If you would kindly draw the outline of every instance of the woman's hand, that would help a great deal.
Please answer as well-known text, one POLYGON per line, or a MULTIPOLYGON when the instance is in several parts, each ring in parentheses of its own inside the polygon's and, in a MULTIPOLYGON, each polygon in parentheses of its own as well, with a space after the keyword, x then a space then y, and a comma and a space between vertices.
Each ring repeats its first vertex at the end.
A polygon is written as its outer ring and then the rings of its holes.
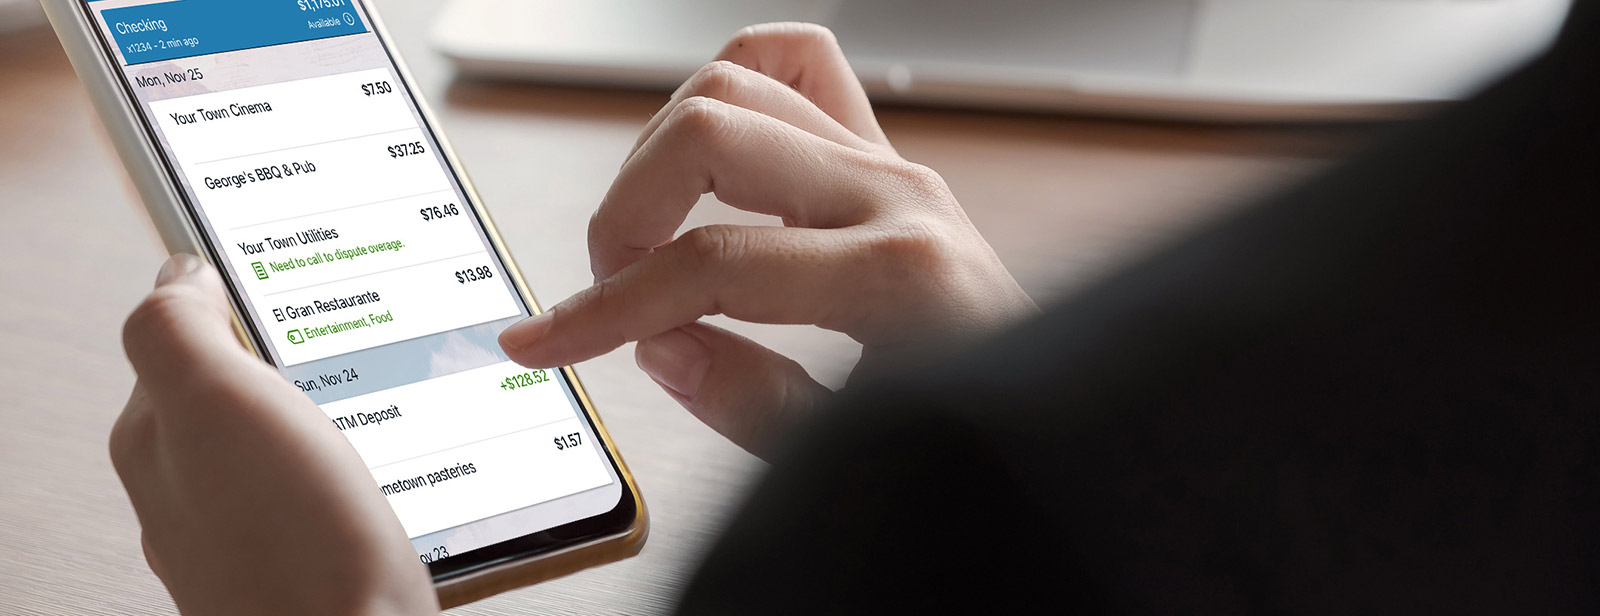
POLYGON ((828 29, 807 24, 769 24, 741 30, 714 61, 691 78, 651 120, 591 222, 589 242, 596 285, 504 332, 500 340, 512 359, 529 366, 548 367, 580 362, 637 340, 637 363, 679 402, 711 426, 750 451, 761 454, 773 435, 823 402, 831 394, 791 360, 753 342, 697 320, 715 314, 761 323, 811 324, 846 333, 865 345, 864 357, 942 337, 981 333, 1038 311, 974 228, 938 173, 900 157, 885 137, 859 84, 828 29), (733 207, 781 217, 785 227, 713 226, 694 228, 674 238, 692 206, 708 191, 733 207))
POLYGON ((308 398, 238 344, 232 329, 231 310, 218 274, 195 257, 178 254, 163 267, 154 292, 128 317, 123 340, 138 379, 129 403, 111 432, 111 456, 141 523, 147 560, 185 614, 437 614, 439 610, 428 573, 355 450, 308 398))

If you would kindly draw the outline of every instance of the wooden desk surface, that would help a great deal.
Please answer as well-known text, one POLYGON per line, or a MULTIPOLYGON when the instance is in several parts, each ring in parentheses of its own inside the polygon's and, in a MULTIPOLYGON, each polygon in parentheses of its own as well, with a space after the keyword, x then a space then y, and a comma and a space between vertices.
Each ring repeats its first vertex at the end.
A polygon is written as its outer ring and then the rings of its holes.
MULTIPOLYGON (((0 614, 169 614, 172 604, 142 559, 138 526, 105 452, 106 435, 133 382, 118 342, 122 317, 148 289, 164 254, 70 67, 47 28, 0 38, 0 217, 0 614)), ((1085 119, 889 109, 880 114, 889 135, 907 157, 940 170, 1004 261, 1042 302, 1072 291, 1187 228, 1225 213, 1228 205, 1308 172, 1365 138, 1353 129, 1249 129, 1130 123, 1085 119)), ((455 82, 447 64, 430 52, 423 37, 436 2, 388 0, 382 6, 400 45, 521 263, 551 264, 529 270, 531 287, 547 302, 562 299, 588 283, 585 225, 635 136, 666 95, 455 82)), ((641 485, 654 517, 652 537, 640 557, 456 610, 462 614, 658 614, 666 610, 762 465, 694 420, 636 369, 630 346, 579 367, 641 485)), ((739 330, 794 356, 828 384, 840 385, 860 349, 842 336, 796 327, 738 326, 739 330)), ((690 223, 764 221, 705 200, 690 223)))

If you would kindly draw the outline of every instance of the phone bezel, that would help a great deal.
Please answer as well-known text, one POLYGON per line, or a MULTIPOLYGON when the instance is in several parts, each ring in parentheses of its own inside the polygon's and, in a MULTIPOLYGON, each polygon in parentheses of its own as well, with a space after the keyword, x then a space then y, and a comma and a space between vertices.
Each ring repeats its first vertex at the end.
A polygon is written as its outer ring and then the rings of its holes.
MULTIPOLYGON (((634 544, 643 543, 645 519, 636 486, 571 366, 559 370, 578 402, 589 425, 601 442, 602 448, 621 485, 618 503, 604 513, 427 563, 435 584, 441 586, 492 570, 568 550, 576 550, 613 540, 636 537, 634 544)), ((194 244, 206 252, 205 257, 214 264, 222 262, 212 237, 198 225, 199 217, 187 191, 180 185, 170 159, 140 106, 140 102, 120 69, 121 64, 94 15, 91 0, 70 0, 78 8, 78 14, 118 95, 118 100, 132 117, 146 151, 152 153, 169 195, 178 203, 183 222, 194 244)), ((401 85, 418 109, 422 127, 439 146, 448 171, 459 185, 502 266, 515 283, 520 300, 536 315, 540 310, 463 168, 412 82, 412 78, 370 2, 360 4, 371 34, 376 36, 401 85)), ((243 344, 264 361, 272 363, 262 336, 250 319, 244 317, 238 290, 230 277, 223 276, 235 317, 235 327, 243 344)), ((541 580, 568 572, 563 571, 533 576, 541 580)), ((627 552, 637 552, 637 545, 627 552)))

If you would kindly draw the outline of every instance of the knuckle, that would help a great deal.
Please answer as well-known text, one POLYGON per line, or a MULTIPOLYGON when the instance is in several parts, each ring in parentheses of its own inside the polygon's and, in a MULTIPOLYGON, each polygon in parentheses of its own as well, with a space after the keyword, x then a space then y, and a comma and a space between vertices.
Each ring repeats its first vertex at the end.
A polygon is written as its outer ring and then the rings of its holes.
POLYGON ((588 224, 586 236, 586 241, 592 258, 599 256, 612 240, 618 217, 608 203, 602 200, 602 205, 591 214, 588 224))
POLYGON ((819 24, 807 22, 774 22, 747 26, 736 31, 731 40, 731 44, 741 48, 758 45, 767 40, 785 38, 827 47, 838 47, 837 40, 832 30, 819 24))
POLYGON ((909 220, 893 223, 869 243, 869 250, 874 261, 884 264, 900 276, 917 279, 930 275, 936 277, 941 276, 949 262, 957 258, 957 243, 950 233, 942 227, 932 225, 924 221, 909 220))
POLYGON ((685 139, 704 142, 717 141, 727 129, 729 122, 727 104, 706 96, 694 96, 686 99, 674 108, 667 121, 669 134, 685 139))
POLYGON ((919 164, 901 161, 888 166, 886 172, 897 187, 923 203, 947 201, 951 193, 943 177, 931 168, 919 164))
POLYGON ((180 288, 168 286, 158 289, 150 294, 135 307, 126 319, 123 328, 123 340, 125 348, 135 348, 150 340, 162 340, 179 327, 188 311, 187 304, 191 299, 180 288))
POLYGON ((699 69, 691 79, 691 85, 688 91, 694 96, 701 96, 723 100, 734 95, 743 74, 740 66, 732 62, 724 60, 716 60, 699 69))
POLYGON ((587 227, 587 241, 592 251, 599 241, 603 239, 605 223, 604 216, 604 201, 602 201, 602 207, 596 209, 590 216, 587 227))
POLYGON ((964 220, 960 207, 943 177, 929 167, 900 160, 892 160, 877 166, 878 173, 877 181, 871 183, 876 198, 884 201, 888 211, 901 215, 920 216, 930 215, 943 221, 964 220))
POLYGON ((123 474, 156 451, 155 442, 156 430, 152 404, 143 390, 136 386, 122 412, 113 424, 107 444, 111 460, 115 468, 123 474))
POLYGON ((743 249, 739 236, 732 228, 720 225, 693 228, 682 235, 676 243, 687 260, 690 268, 694 270, 709 270, 723 267, 736 260, 743 249))
POLYGON ((797 22, 792 25, 796 34, 803 38, 819 49, 834 48, 839 48, 836 36, 830 28, 819 24, 806 22, 797 22))
POLYGON ((730 40, 730 45, 743 48, 758 44, 770 35, 778 24, 774 23, 763 23, 745 26, 736 31, 730 40))
POLYGON ((735 31, 730 38, 730 43, 742 47, 760 34, 761 30, 766 24, 756 24, 742 27, 735 31))
POLYGON ((590 258, 590 267, 592 272, 598 275, 608 261, 605 255, 606 247, 605 243, 606 237, 605 221, 601 212, 605 209, 602 203, 602 208, 597 209, 590 217, 588 224, 586 241, 590 258))
POLYGON ((138 453, 144 449, 143 444, 145 440, 144 435, 148 434, 144 420, 132 409, 126 409, 113 426, 109 437, 108 446, 111 460, 115 466, 121 468, 135 460, 138 453))

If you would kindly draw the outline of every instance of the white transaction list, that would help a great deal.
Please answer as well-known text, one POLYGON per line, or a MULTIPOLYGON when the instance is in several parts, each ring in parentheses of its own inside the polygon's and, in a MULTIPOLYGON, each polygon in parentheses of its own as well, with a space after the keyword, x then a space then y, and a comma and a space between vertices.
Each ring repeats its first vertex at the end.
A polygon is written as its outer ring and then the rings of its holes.
POLYGON ((256 223, 324 212, 341 207, 380 202, 452 188, 432 152, 392 159, 386 148, 422 142, 422 130, 411 128, 395 132, 304 146, 296 149, 195 164, 182 165, 219 233, 256 223), (204 183, 208 181, 222 184, 211 189, 204 183), (246 178, 240 187, 235 181, 242 176, 246 178), (307 170, 298 172, 296 164, 307 170), (252 175, 260 179, 250 181, 252 175))
POLYGON ((483 244, 476 234, 473 220, 463 215, 425 221, 419 214, 420 210, 445 204, 456 205, 453 189, 410 197, 332 210, 324 213, 236 228, 234 244, 222 247, 234 260, 261 261, 270 276, 265 280, 250 276, 251 292, 259 297, 307 286, 331 282, 393 269, 405 265, 432 261, 484 251, 483 244), (319 253, 336 255, 333 260, 315 264, 300 264, 317 257, 319 253), (279 248, 272 245, 272 239, 292 238, 293 245, 279 248), (242 242, 257 252, 248 255, 238 246, 242 242))
POLYGON ((560 373, 528 370, 506 361, 494 346, 493 332, 526 310, 410 99, 374 38, 363 35, 152 64, 161 70, 182 65, 206 74, 175 89, 145 90, 151 119, 195 201, 215 248, 283 375, 317 397, 321 408, 362 457, 424 561, 469 551, 609 511, 622 495, 619 477, 560 373))
POLYGON ((585 424, 572 412, 558 381, 507 391, 496 388, 496 383, 510 373, 524 371, 513 363, 506 362, 322 405, 329 418, 344 418, 346 435, 372 471, 409 536, 416 537, 540 503, 610 483, 611 479, 585 424), (557 448, 552 439, 574 433, 580 434, 580 445, 557 448), (472 413, 463 413, 463 392, 486 392, 470 396, 472 413), (422 454, 416 452, 418 442, 429 444, 422 454))
POLYGON ((226 256, 284 366, 288 366, 521 314, 501 269, 482 243, 466 204, 462 204, 404 97, 396 90, 372 85, 397 82, 388 69, 375 69, 154 102, 151 107, 226 256))
POLYGON ((388 69, 372 69, 349 73, 224 91, 153 102, 150 106, 167 140, 186 161, 200 163, 247 155, 295 149, 316 142, 324 142, 418 127, 405 100, 397 93, 369 97, 360 89, 363 84, 395 80, 388 69), (206 111, 226 111, 228 118, 208 119, 200 114, 206 111), (247 106, 269 104, 270 112, 257 108, 250 113, 247 106), (247 112, 234 116, 234 107, 247 112))
POLYGON ((409 266, 347 280, 258 297, 255 302, 268 337, 275 342, 285 366, 310 361, 512 316, 519 311, 497 278, 461 283, 455 272, 494 266, 486 251, 463 256, 409 266))
POLYGON ((341 430, 370 467, 382 467, 415 457, 422 453, 452 449, 501 435, 576 417, 560 384, 555 380, 507 391, 498 386, 509 375, 527 371, 514 363, 505 362, 461 372, 430 380, 366 394, 324 404, 321 408, 332 418, 347 420, 341 430))

